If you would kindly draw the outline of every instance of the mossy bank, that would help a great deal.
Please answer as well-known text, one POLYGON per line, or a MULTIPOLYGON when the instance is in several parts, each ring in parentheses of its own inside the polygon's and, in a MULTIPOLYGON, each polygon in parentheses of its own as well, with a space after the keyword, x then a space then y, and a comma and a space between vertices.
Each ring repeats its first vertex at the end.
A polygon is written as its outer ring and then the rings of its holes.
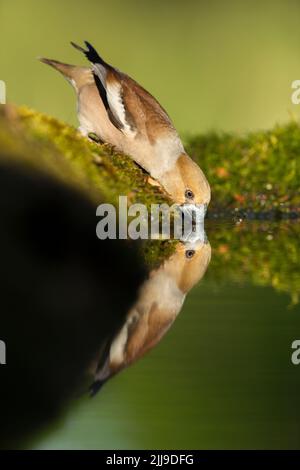
MULTIPOLYGON (((69 186, 76 188, 95 203, 95 207, 101 203, 106 202, 117 205, 119 196, 126 195, 130 204, 138 202, 146 205, 149 210, 152 203, 172 203, 168 196, 158 187, 148 183, 148 175, 127 156, 115 152, 113 148, 107 145, 100 145, 84 137, 74 128, 56 119, 31 110, 26 108, 16 108, 12 106, 0 106, 0 162, 6 160, 10 163, 26 166, 51 176, 69 186)), ((173 252, 175 243, 171 241, 152 240, 143 245, 143 252, 148 265, 155 265, 173 252)))
POLYGON ((210 206, 211 213, 219 214, 223 212, 234 211, 238 212, 243 216, 260 219, 267 218, 288 217, 295 218, 300 216, 300 127, 298 122, 292 121, 285 125, 275 126, 273 130, 255 132, 242 136, 224 133, 212 133, 192 137, 186 140, 186 147, 190 155, 200 164, 212 187, 212 200, 210 206))
MULTIPOLYGON (((272 131, 252 133, 243 137, 226 134, 213 133, 186 139, 186 147, 190 154, 201 166, 208 177, 212 188, 212 199, 209 214, 213 217, 223 214, 254 214, 254 218, 297 218, 300 213, 300 194, 299 190, 300 172, 300 127, 296 121, 283 126, 277 126, 272 131)), ((104 202, 117 203, 119 195, 127 195, 130 203, 143 202, 149 207, 151 203, 171 202, 166 194, 156 186, 149 184, 147 174, 128 157, 117 153, 110 146, 97 144, 83 137, 73 128, 55 119, 25 108, 18 109, 10 106, 0 106, 0 158, 29 165, 60 180, 65 184, 74 186, 94 201, 95 205, 104 202)), ((289 293, 294 303, 298 302, 300 291, 297 266, 299 262, 299 228, 297 220, 285 230, 270 228, 264 221, 260 224, 234 227, 222 224, 217 227, 207 224, 208 236, 213 249, 213 259, 207 277, 213 277, 215 283, 220 278, 233 279, 242 265, 245 280, 251 278, 256 285, 271 285, 277 290, 289 293), (228 259, 232 269, 228 269, 228 259)), ((153 266, 172 253, 176 242, 151 240, 143 248, 143 253, 149 265, 153 266)))

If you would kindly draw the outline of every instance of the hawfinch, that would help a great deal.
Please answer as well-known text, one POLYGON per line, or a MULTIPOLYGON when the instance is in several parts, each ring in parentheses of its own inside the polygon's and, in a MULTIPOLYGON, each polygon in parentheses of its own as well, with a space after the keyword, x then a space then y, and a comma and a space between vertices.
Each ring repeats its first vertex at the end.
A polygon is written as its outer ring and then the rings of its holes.
POLYGON ((85 42, 87 50, 71 43, 76 48, 84 53, 91 63, 91 67, 75 66, 44 58, 39 60, 59 70, 72 85, 77 93, 78 107, 79 130, 85 135, 94 134, 103 142, 113 145, 117 150, 127 154, 159 183, 175 202, 181 205, 185 204, 207 206, 210 200, 210 187, 201 169, 186 153, 180 138, 169 116, 153 96, 127 75, 105 62, 88 42, 85 42))

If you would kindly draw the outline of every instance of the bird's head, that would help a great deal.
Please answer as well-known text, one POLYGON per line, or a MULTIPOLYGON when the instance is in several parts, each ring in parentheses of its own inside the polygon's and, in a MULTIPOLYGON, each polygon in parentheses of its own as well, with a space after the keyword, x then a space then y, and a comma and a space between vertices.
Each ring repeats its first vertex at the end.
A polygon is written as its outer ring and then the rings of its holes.
POLYGON ((201 169, 187 154, 181 154, 172 167, 160 177, 160 182, 175 202, 182 205, 186 204, 196 206, 206 206, 209 204, 211 195, 209 183, 201 169))
POLYGON ((175 253, 166 261, 164 270, 168 272, 173 279, 175 279, 180 290, 185 294, 203 277, 210 262, 211 256, 211 247, 208 241, 200 239, 193 241, 181 242, 177 244, 175 253))

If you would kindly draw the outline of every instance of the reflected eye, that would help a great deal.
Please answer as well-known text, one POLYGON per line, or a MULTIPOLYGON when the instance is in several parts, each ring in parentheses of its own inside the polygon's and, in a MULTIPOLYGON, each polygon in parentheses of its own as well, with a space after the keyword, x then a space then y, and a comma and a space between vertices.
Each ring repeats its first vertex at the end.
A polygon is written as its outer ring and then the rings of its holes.
POLYGON ((187 259, 190 259, 194 256, 195 252, 194 250, 187 250, 185 253, 185 255, 187 259))
POLYGON ((185 197, 188 199, 194 199, 194 194, 192 190, 188 189, 185 191, 185 197))

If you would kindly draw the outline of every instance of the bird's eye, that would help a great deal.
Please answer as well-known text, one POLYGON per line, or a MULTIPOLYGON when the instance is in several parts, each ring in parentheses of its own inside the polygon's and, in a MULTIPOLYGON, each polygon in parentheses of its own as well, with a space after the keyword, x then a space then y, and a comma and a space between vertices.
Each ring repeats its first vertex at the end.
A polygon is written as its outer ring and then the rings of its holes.
POLYGON ((191 259, 194 255, 195 254, 195 250, 187 250, 185 253, 185 255, 187 259, 191 259))
POLYGON ((188 199, 194 199, 194 194, 192 190, 188 189, 185 191, 185 197, 188 199))

